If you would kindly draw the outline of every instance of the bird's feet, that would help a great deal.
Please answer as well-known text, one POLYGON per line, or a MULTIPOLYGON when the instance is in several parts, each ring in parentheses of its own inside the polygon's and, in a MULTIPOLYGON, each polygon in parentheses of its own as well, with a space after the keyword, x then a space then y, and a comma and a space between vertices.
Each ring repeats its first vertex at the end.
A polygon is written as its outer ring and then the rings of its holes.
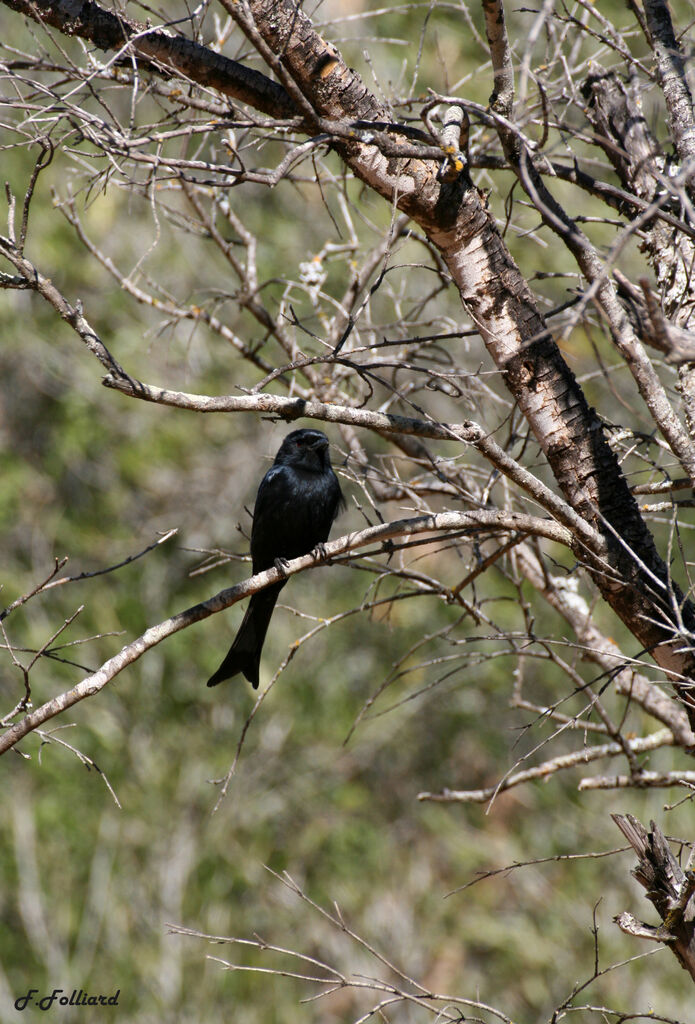
POLYGON ((287 576, 287 568, 289 565, 289 560, 281 557, 274 558, 274 566, 285 579, 287 576))
POLYGON ((326 548, 324 542, 318 542, 315 546, 310 553, 313 558, 317 559, 326 560, 327 556, 326 548))

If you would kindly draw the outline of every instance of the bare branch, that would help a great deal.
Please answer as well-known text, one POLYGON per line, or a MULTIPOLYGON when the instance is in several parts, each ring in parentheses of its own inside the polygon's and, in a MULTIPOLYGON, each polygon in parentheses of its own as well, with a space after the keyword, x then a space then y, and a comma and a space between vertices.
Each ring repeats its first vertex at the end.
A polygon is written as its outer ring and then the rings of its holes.
POLYGON ((283 88, 264 75, 167 29, 144 26, 89 0, 80 4, 79 10, 68 0, 49 2, 45 0, 3 0, 4 5, 41 23, 58 29, 68 35, 77 35, 92 42, 102 50, 116 50, 116 59, 126 58, 131 54, 228 96, 253 106, 272 116, 289 117, 296 115, 296 109, 283 88))
POLYGON ((27 734, 76 703, 97 693, 122 671, 137 660, 147 651, 175 633, 227 608, 253 593, 281 579, 343 555, 372 543, 382 543, 396 537, 454 530, 494 532, 501 531, 525 532, 532 531, 566 545, 571 541, 568 531, 550 521, 512 513, 468 512, 422 516, 368 528, 325 544, 323 556, 308 555, 289 561, 282 571, 275 568, 252 576, 249 580, 222 591, 208 600, 191 607, 148 629, 137 639, 124 646, 120 652, 71 689, 52 699, 14 724, 0 740, 0 754, 10 749, 27 734))
MULTIPOLYGON (((611 757, 624 754, 624 743, 611 742, 586 747, 566 755, 560 755, 541 764, 506 776, 498 784, 475 790, 457 790, 445 789, 440 793, 423 792, 418 794, 418 800, 440 802, 486 803, 504 791, 533 780, 545 779, 559 771, 611 757)), ((631 752, 636 754, 674 744, 673 734, 668 730, 662 730, 647 737, 624 740, 631 752)), ((640 772, 637 777, 632 779, 632 785, 641 786, 645 773, 640 772)), ((681 773, 672 780, 672 784, 678 784, 685 773, 681 773)), ((590 788, 581 782, 579 788, 590 788)))

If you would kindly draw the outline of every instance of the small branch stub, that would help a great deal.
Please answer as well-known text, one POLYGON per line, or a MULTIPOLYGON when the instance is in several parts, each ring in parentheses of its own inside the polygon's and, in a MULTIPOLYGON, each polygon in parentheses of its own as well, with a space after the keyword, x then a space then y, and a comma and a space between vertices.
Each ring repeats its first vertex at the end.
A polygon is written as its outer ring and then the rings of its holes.
POLYGON ((663 833, 652 820, 649 833, 640 822, 631 815, 612 814, 612 818, 638 856, 638 865, 631 873, 647 891, 647 897, 657 910, 663 922, 662 926, 654 927, 641 923, 628 913, 619 914, 615 919, 621 930, 635 937, 666 943, 684 968, 695 981, 695 902, 692 898, 695 888, 695 875, 690 869, 683 870, 674 856, 663 833))

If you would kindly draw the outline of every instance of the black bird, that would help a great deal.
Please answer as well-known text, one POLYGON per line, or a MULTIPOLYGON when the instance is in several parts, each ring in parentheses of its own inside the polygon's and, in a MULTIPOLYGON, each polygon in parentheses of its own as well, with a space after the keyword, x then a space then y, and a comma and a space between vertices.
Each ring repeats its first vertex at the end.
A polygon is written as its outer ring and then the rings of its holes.
MULTIPOLYGON (((344 500, 338 480, 331 466, 328 450, 329 443, 325 434, 315 429, 294 430, 286 436, 270 468, 261 481, 255 501, 251 539, 252 569, 255 574, 312 551, 327 540, 333 522, 344 500)), ((282 580, 252 595, 242 623, 231 647, 220 667, 209 679, 207 685, 212 687, 241 671, 255 689, 259 684, 259 670, 261 653, 269 623, 279 594, 287 581, 282 580)))

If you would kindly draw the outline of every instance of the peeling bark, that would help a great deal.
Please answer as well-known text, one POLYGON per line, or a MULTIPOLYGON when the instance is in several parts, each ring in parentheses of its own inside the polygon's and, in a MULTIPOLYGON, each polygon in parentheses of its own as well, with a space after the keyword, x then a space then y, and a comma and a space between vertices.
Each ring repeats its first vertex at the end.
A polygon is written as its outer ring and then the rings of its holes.
POLYGON ((637 921, 631 914, 624 913, 615 918, 620 928, 629 935, 663 943, 670 948, 683 968, 695 979, 695 875, 690 869, 682 870, 661 830, 651 821, 649 833, 640 822, 631 815, 612 814, 612 818, 639 857, 638 866, 630 872, 647 891, 647 897, 656 909, 664 924, 656 928, 637 921))
MULTIPOLYGON (((612 163, 625 189, 651 204, 664 191, 662 178, 666 170, 666 161, 642 114, 638 95, 627 89, 618 75, 595 65, 584 86, 584 95, 588 103, 587 113, 597 131, 599 143, 612 163)), ((665 321, 671 321, 677 338, 692 324, 695 307, 695 288, 693 278, 695 263, 695 246, 691 238, 655 219, 647 228, 644 246, 654 271, 665 321)), ((695 440, 695 364, 686 358, 679 361, 679 384, 691 445, 695 440)), ((637 317, 635 325, 647 342, 654 344, 653 317, 637 317)), ((662 34, 674 31, 666 11, 668 25, 662 28, 662 34)), ((655 11, 650 23, 654 26, 655 11)), ((662 8, 658 3, 649 7, 662 8)))

